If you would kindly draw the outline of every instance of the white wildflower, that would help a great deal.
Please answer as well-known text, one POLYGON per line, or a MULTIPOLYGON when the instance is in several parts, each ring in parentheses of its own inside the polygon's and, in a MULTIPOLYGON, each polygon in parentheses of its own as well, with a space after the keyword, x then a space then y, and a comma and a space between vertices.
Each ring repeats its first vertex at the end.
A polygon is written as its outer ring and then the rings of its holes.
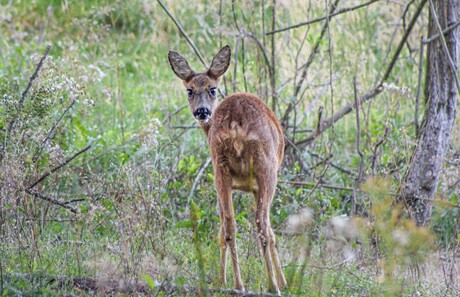
POLYGON ((287 222, 287 228, 286 232, 294 234, 295 233, 302 232, 307 225, 312 222, 314 211, 309 208, 305 208, 301 210, 300 209, 299 213, 291 215, 288 219, 287 222))
POLYGON ((402 230, 395 230, 392 232, 392 236, 394 240, 398 242, 401 246, 407 246, 409 243, 410 236, 409 232, 402 230))

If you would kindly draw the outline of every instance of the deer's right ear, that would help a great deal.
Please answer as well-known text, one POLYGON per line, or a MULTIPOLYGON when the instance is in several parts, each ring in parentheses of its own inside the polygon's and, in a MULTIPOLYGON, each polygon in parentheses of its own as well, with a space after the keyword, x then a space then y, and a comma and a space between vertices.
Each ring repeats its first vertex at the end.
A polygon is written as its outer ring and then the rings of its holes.
POLYGON ((229 45, 226 45, 219 51, 213 59, 212 63, 208 71, 208 75, 216 79, 223 75, 227 70, 229 66, 230 62, 231 54, 231 50, 229 45))
POLYGON ((173 51, 169 51, 168 54, 168 58, 171 68, 176 75, 177 76, 184 81, 188 81, 193 77, 194 73, 194 72, 190 67, 185 59, 177 52, 173 51))

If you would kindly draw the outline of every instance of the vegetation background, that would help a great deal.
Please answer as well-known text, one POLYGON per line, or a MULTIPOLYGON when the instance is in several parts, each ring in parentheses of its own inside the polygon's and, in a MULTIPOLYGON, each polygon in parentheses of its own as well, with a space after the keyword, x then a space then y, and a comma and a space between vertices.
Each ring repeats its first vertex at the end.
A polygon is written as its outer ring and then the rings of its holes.
MULTIPOLYGON (((278 248, 289 286, 282 291, 285 296, 377 296, 381 295, 456 296, 460 294, 459 260, 460 126, 457 118, 439 182, 430 224, 420 228, 405 216, 404 208, 394 202, 409 163, 423 115, 424 58, 423 53, 427 37, 428 11, 426 6, 411 28, 410 22, 422 1, 287 0, 269 1, 103 1, 30 1, 0 1, 0 141, 0 292, 2 296, 60 295, 225 295, 238 293, 219 286, 218 215, 207 141, 188 110, 186 91, 169 68, 166 51, 173 49, 183 54, 195 70, 205 69, 214 54, 225 44, 232 46, 232 63, 220 88, 221 95, 242 91, 257 94, 277 113, 289 141, 271 216, 278 240, 278 248), (369 94, 373 95, 356 111, 351 109, 335 122, 328 119, 369 94), (330 15, 312 23, 270 35, 271 31, 330 15), (398 45, 410 28, 411 32, 398 54, 398 45)), ((254 203, 250 197, 237 192, 234 196, 238 227, 238 241, 243 281, 249 291, 266 292, 265 270, 254 233, 254 203)))

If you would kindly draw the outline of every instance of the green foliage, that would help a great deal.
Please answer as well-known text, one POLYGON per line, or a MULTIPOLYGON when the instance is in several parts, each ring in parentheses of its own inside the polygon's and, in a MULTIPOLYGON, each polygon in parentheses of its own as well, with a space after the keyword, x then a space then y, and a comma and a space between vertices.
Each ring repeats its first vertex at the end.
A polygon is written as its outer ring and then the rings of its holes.
MULTIPOLYGON (((0 144, 5 154, 0 163, 0 280, 2 295, 84 295, 73 286, 60 286, 47 282, 46 275, 88 276, 96 278, 101 288, 113 280, 125 285, 134 280, 144 280, 152 291, 162 284, 217 287, 220 261, 217 237, 219 226, 211 165, 198 176, 209 155, 205 138, 192 119, 183 87, 170 71, 166 56, 169 49, 181 51, 198 72, 204 68, 169 18, 156 2, 130 1, 5 1, 0 4, 0 144), (25 187, 58 165, 90 143, 92 148, 46 178, 37 186, 37 190, 77 208, 76 215, 61 207, 25 193, 25 187), (20 109, 18 103, 47 44, 52 48, 20 109)), ((355 116, 346 116, 296 155, 288 144, 280 180, 311 182, 317 186, 297 186, 280 182, 273 203, 271 217, 289 286, 282 295, 306 296, 440 295, 452 293, 427 276, 421 280, 407 276, 411 267, 421 266, 432 250, 434 238, 425 228, 418 228, 404 218, 400 207, 394 207, 386 191, 396 191, 408 164, 415 138, 413 110, 418 74, 418 53, 414 48, 423 32, 423 26, 416 26, 407 44, 413 51, 404 51, 383 92, 371 103, 362 107, 361 134, 365 176, 388 177, 367 180, 366 193, 322 187, 323 183, 355 188, 360 157, 356 151, 357 126, 355 116), (345 226, 352 228, 357 221, 363 223, 356 240, 334 232, 331 222, 351 213, 351 199, 357 199, 361 219, 347 217, 345 226), (287 226, 303 210, 312 217, 290 235, 287 226), (344 251, 351 251, 357 258, 342 258, 344 251)), ((282 119, 289 104, 298 104, 286 118, 285 134, 294 143, 303 139, 318 126, 318 108, 323 108, 323 120, 354 98, 352 77, 356 76, 360 96, 372 87, 387 60, 387 48, 394 45, 392 24, 399 23, 403 7, 384 2, 332 18, 326 35, 320 36, 321 22, 275 35, 277 115, 282 119), (308 71, 299 96, 292 96, 305 64, 317 42, 320 48, 308 71), (331 79, 334 89, 326 87, 331 79)), ((235 2, 233 10, 231 2, 166 1, 168 7, 181 24, 209 64, 211 55, 223 44, 231 44, 234 56, 220 90, 225 94, 242 91, 255 93, 272 106, 271 71, 264 56, 271 63, 271 37, 262 34, 271 30, 273 11, 271 2, 235 2)), ((248 290, 266 291, 265 269, 254 233, 254 202, 251 196, 235 194, 238 245, 244 282, 248 290)), ((436 204, 431 227, 441 248, 458 248, 458 200, 458 195, 449 193, 446 205, 436 204)), ((324 3, 294 1, 277 4, 275 28, 280 28, 324 15, 324 3)))

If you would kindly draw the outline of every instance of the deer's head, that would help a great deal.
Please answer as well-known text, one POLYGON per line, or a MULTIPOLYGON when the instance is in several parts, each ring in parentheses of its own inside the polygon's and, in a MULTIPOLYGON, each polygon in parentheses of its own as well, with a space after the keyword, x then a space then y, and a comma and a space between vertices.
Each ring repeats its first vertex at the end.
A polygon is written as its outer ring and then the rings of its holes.
POLYGON ((173 71, 183 82, 186 88, 190 107, 195 119, 204 123, 208 122, 218 105, 217 96, 217 90, 220 78, 226 71, 228 69, 230 61, 231 53, 230 47, 226 45, 219 51, 213 59, 210 67, 206 72, 198 73, 191 69, 184 57, 183 57, 177 52, 169 50, 168 57, 170 65, 173 71))

